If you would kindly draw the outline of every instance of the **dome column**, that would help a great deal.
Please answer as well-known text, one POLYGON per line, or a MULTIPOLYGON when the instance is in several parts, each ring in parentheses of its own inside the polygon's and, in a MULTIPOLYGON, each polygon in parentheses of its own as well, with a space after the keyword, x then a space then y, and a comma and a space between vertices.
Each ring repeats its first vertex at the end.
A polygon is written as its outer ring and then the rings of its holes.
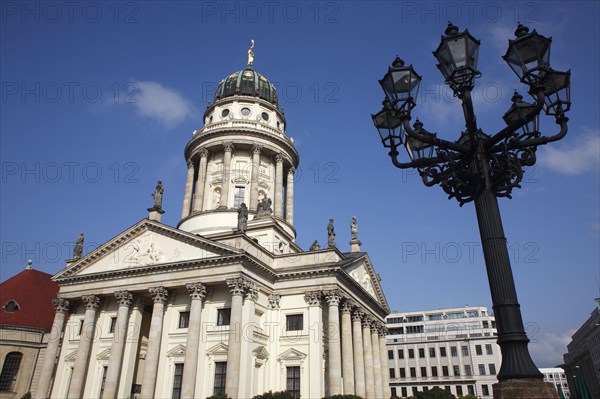
POLYGON ((283 155, 278 153, 275 157, 276 166, 275 175, 275 191, 274 216, 283 217, 283 155))
POLYGON ((194 170, 193 161, 189 160, 187 162, 188 171, 186 181, 184 196, 182 208, 182 219, 186 217, 190 214, 191 201, 192 197, 194 170))
POLYGON ((201 148, 199 152, 200 156, 198 175, 196 183, 196 194, 195 198, 193 211, 198 212, 202 211, 203 207, 205 188, 207 169, 207 160, 209 153, 206 148, 201 148))
POLYGON ((249 208, 252 210, 256 210, 258 202, 258 186, 259 178, 260 156, 262 146, 258 145, 252 145, 252 163, 251 178, 250 197, 250 201, 249 208))
POLYGON ((286 221, 293 226, 293 218, 294 196, 294 177, 295 169, 292 165, 288 171, 287 178, 286 188, 286 192, 285 217, 286 221))
POLYGON ((230 182, 231 162, 232 154, 234 147, 233 142, 227 142, 223 144, 224 148, 224 156, 222 176, 221 195, 220 204, 219 209, 227 209, 229 202, 229 190, 230 182))

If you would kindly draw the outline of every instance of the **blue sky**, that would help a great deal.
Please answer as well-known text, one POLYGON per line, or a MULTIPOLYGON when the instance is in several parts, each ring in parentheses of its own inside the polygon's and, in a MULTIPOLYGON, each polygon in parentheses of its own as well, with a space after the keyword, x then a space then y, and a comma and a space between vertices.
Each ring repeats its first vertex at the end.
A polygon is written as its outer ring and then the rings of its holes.
MULTIPOLYGON (((491 304, 473 203, 460 208, 455 201, 449 201, 439 187, 426 188, 415 173, 394 168, 379 141, 369 115, 379 110, 383 94, 377 83, 397 53, 424 77, 417 108, 412 113, 423 121, 427 129, 447 139, 454 139, 464 127, 460 105, 443 82, 432 55, 449 19, 481 40, 479 67, 482 74, 474 93, 479 126, 490 135, 503 127, 502 118, 518 81, 501 58, 518 20, 552 39, 552 67, 572 70, 572 107, 568 137, 539 151, 538 164, 526 173, 522 189, 500 202, 518 293, 534 357, 540 367, 559 364, 570 336, 589 315, 600 292, 599 119, 599 2, 592 1, 555 2, 309 2, 132 1, 128 2, 26 2, 2 1, 0 34, 1 112, 1 282, 21 271, 31 258, 36 268, 54 274, 62 268, 80 231, 86 234, 86 252, 146 217, 157 178, 165 185, 163 222, 175 226, 180 215, 186 169, 182 151, 193 130, 201 127, 202 114, 219 80, 245 66, 250 39, 255 39, 255 68, 277 85, 288 122, 287 134, 294 138, 302 160, 295 188, 297 243, 306 250, 315 238, 324 244, 328 219, 334 217, 339 248, 348 250, 350 218, 358 217, 360 239, 375 265, 392 309, 403 311, 491 304)), ((557 131, 550 117, 541 117, 544 132, 557 131)))

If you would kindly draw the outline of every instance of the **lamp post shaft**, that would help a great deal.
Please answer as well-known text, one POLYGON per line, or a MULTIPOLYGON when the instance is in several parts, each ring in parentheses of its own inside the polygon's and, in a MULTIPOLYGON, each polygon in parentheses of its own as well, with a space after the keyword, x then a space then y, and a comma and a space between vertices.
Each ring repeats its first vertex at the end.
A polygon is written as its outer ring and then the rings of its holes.
POLYGON ((484 256, 498 334, 498 342, 502 352, 502 365, 497 377, 500 381, 508 379, 544 379, 542 375, 532 360, 527 347, 529 341, 525 332, 511 268, 509 256, 496 195, 487 187, 475 200, 475 205, 484 256))

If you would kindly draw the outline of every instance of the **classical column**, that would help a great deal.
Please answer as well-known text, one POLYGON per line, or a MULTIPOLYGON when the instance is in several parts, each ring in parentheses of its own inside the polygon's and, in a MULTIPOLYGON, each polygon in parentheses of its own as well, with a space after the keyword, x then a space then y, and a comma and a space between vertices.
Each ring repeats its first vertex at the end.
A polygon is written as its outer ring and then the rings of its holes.
POLYGON ((198 352, 201 335, 201 312, 203 300, 206 294, 206 287, 201 282, 185 284, 191 298, 190 311, 183 372, 181 398, 186 398, 193 399, 195 391, 197 369, 198 365, 198 352))
POLYGON ((341 334, 342 356, 343 386, 345 395, 355 394, 354 375, 354 370, 352 330, 351 312, 354 304, 348 300, 345 300, 341 308, 341 334))
POLYGON ((274 216, 283 217, 283 191, 283 155, 278 153, 275 157, 276 166, 275 169, 275 188, 274 211, 274 216))
POLYGON ((242 332, 242 312, 243 300, 247 292, 248 280, 242 277, 234 277, 226 280, 232 294, 229 332, 228 341, 228 352, 225 389, 228 396, 233 399, 238 399, 239 389, 238 383, 240 376, 241 346, 242 332))
POLYGON ((153 308, 150 329, 148 339, 148 344, 144 370, 142 376, 141 399, 153 399, 155 395, 156 379, 160 355, 160 351, 164 313, 164 306, 168 299, 168 291, 163 287, 153 287, 149 289, 154 304, 153 308))
POLYGON ((379 337, 377 325, 373 324, 371 331, 372 352, 373 362, 374 381, 375 395, 376 398, 383 398, 382 379, 382 371, 380 355, 379 342, 379 337))
POLYGON ((323 292, 328 303, 328 341, 329 355, 328 359, 329 383, 329 395, 335 395, 342 394, 342 383, 341 379, 342 375, 341 364, 340 334, 339 313, 339 303, 341 299, 341 296, 337 290, 323 292))
POLYGON ((185 189, 183 202, 182 209, 182 219, 186 217, 190 214, 191 201, 192 197, 193 185, 194 169, 194 165, 192 161, 188 159, 187 164, 187 169, 188 167, 185 189))
POLYGON ((116 291, 114 294, 118 302, 118 309, 110 355, 105 381, 103 398, 110 399, 116 398, 117 394, 125 345, 125 341, 130 307, 133 302, 133 294, 126 290, 122 291, 116 291))
POLYGON ((373 360, 372 353, 372 349, 371 332, 370 328, 371 324, 371 320, 367 315, 362 322, 362 327, 364 363, 365 374, 366 392, 366 399, 375 399, 374 378, 373 360))
POLYGON ((364 314, 361 309, 355 309, 352 315, 353 345, 355 388, 355 394, 365 399, 366 395, 365 374, 363 347, 362 328, 361 324, 364 314))
POLYGON ((386 340, 387 330, 385 326, 381 325, 379 331, 379 346, 380 356, 382 367, 382 388, 383 394, 386 399, 391 397, 391 392, 389 380, 389 372, 387 350, 386 340))
POLYGON ((198 212, 202 211, 203 207, 204 198, 205 192, 205 187, 207 171, 207 160, 209 152, 206 148, 202 147, 199 152, 200 158, 197 180, 196 181, 196 192, 193 210, 194 212, 198 212))
POLYGON ((308 359, 309 363, 307 368, 309 380, 308 381, 308 389, 307 398, 321 398, 325 395, 324 388, 323 351, 323 318, 321 305, 322 291, 306 291, 304 298, 309 307, 308 310, 309 342, 309 354, 308 359))
POLYGON ((68 399, 79 399, 82 397, 86 374, 88 367, 88 361, 90 349, 93 342, 96 320, 96 311, 100 304, 100 298, 95 295, 83 295, 82 300, 86 310, 81 334, 73 370, 67 395, 68 399))
POLYGON ((258 187, 259 179, 260 161, 260 157, 262 146, 256 144, 252 146, 252 166, 251 175, 250 198, 250 203, 249 208, 252 210, 256 210, 258 202, 258 187))
POLYGON ((285 214, 285 218, 288 223, 293 225, 293 216, 294 194, 294 177, 295 169, 292 165, 288 171, 287 177, 286 196, 285 214))
POLYGON ((229 190, 231 181, 230 181, 232 153, 234 149, 234 146, 232 142, 227 142, 223 144, 224 150, 224 155, 222 175, 221 193, 220 208, 227 209, 229 204, 229 190))
POLYGON ((67 312, 68 313, 70 304, 68 300, 63 298, 56 298, 52 300, 55 311, 55 315, 50 335, 44 357, 43 367, 42 367, 36 391, 33 396, 34 399, 43 399, 47 398, 55 366, 56 358, 58 354, 63 329, 67 312))

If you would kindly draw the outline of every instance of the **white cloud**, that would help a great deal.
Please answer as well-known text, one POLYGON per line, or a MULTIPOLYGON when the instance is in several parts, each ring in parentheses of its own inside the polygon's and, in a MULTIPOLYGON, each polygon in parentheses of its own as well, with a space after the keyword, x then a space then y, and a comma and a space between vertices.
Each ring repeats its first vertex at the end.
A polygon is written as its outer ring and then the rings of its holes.
POLYGON ((563 354, 567 352, 567 345, 571 340, 571 336, 577 331, 573 329, 560 334, 557 334, 548 332, 533 334, 528 334, 531 341, 529 347, 531 355, 536 365, 543 368, 548 367, 554 367, 559 364, 563 363, 563 354))
MULTIPOLYGON (((569 175, 574 175, 584 173, 590 171, 597 171, 600 167, 600 131, 596 131, 583 134, 576 138, 572 144, 563 144, 551 143, 540 148, 539 160, 541 165, 558 173, 569 175)), ((574 132, 573 134, 577 134, 580 132, 574 132)))
POLYGON ((192 106, 190 101, 185 98, 174 90, 166 87, 159 83, 150 81, 135 81, 137 91, 134 96, 135 102, 131 102, 135 107, 140 115, 158 120, 164 124, 169 129, 176 126, 187 118, 195 115, 196 113, 192 106))

